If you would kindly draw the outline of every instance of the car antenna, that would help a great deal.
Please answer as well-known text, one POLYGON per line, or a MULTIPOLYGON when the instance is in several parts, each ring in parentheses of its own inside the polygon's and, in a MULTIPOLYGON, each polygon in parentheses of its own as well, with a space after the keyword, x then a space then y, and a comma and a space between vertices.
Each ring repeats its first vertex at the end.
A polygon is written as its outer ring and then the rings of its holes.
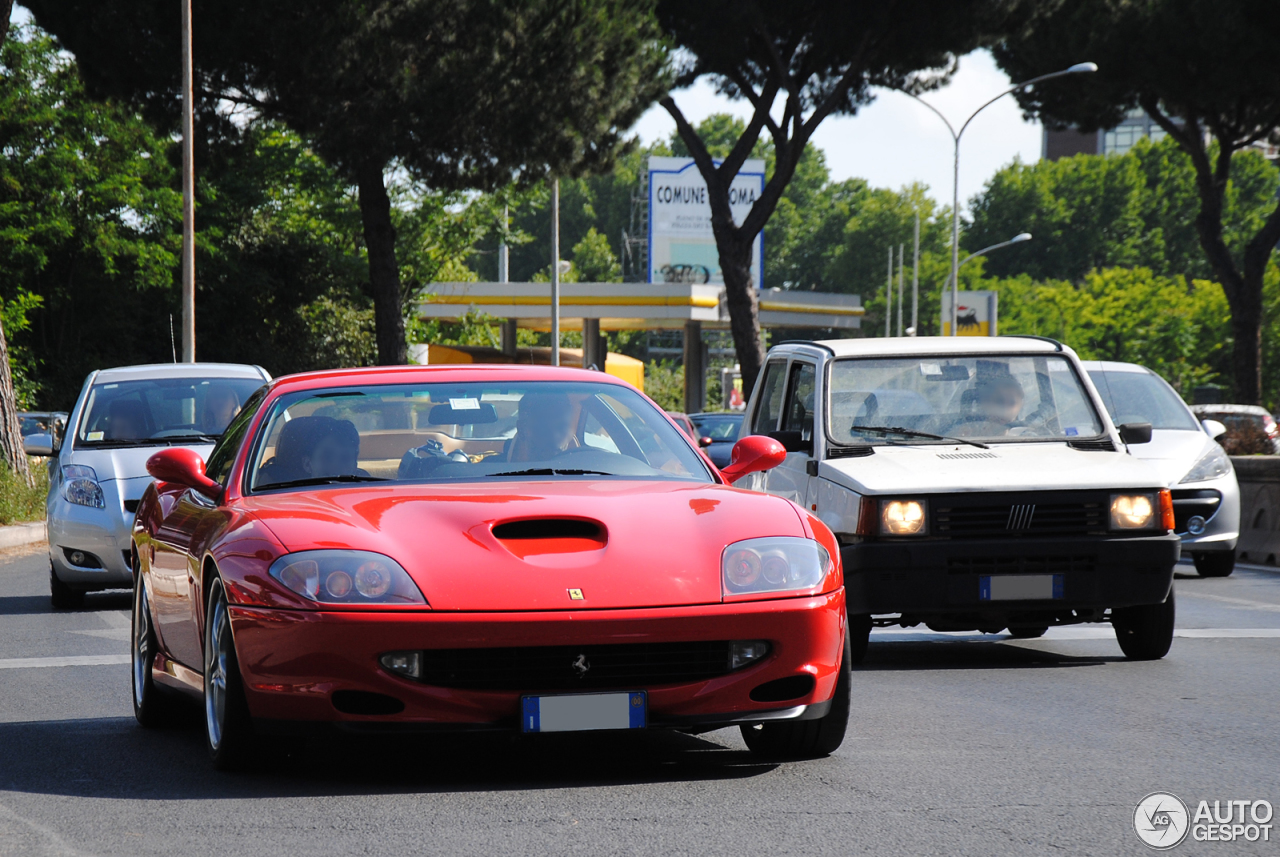
POLYGON ((173 358, 173 362, 177 364, 176 350, 176 346, 174 334, 173 318, 173 314, 169 313, 169 322, 171 338, 171 350, 173 358))

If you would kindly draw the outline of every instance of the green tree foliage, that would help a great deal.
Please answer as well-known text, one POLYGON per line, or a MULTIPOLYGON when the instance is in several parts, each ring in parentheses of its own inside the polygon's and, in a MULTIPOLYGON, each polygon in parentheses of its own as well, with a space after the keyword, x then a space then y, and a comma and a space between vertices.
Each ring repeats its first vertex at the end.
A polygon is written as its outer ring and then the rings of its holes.
POLYGON ((11 34, 3 47, 3 70, 0 79, 0 170, 0 295, 8 305, 21 305, 29 294, 41 300, 28 331, 16 331, 19 345, 40 356, 39 364, 22 367, 28 379, 46 387, 50 403, 68 405, 89 369, 125 363, 170 360, 169 315, 174 309, 172 286, 178 248, 176 230, 180 203, 169 158, 170 146, 126 106, 90 99, 74 68, 48 36, 30 27, 11 34))
POLYGON ((1036 87, 1016 93, 1024 109, 1058 123, 1071 122, 1086 130, 1113 126, 1128 109, 1143 108, 1187 155, 1194 169, 1198 211, 1194 222, 1197 238, 1232 310, 1233 376, 1238 399, 1256 403, 1262 395, 1262 341, 1264 279, 1280 235, 1280 205, 1273 204, 1233 246, 1226 220, 1235 173, 1234 157, 1252 143, 1280 132, 1280 66, 1273 61, 1280 25, 1273 0, 1063 0, 1038 4, 1031 22, 994 51, 998 62, 1014 79, 1023 79, 1086 59, 1098 62, 1100 70, 1086 85, 1036 87))
POLYGON ((621 278, 621 268, 617 258, 611 250, 607 237, 591 227, 581 241, 574 245, 572 252, 572 263, 579 282, 619 282, 621 278))
POLYGON ((660 101, 669 112, 707 184, 735 346, 747 392, 753 387, 764 357, 756 296, 750 273, 751 246, 774 213, 816 128, 831 114, 851 114, 872 99, 872 86, 906 87, 919 91, 942 82, 954 69, 954 54, 968 52, 1003 32, 1017 0, 957 0, 942 4, 911 0, 889 3, 850 3, 839 0, 792 0, 788 2, 725 0, 659 0, 658 14, 663 26, 688 57, 676 81, 682 87, 708 75, 725 95, 750 101, 753 113, 742 132, 719 165, 670 95, 660 101), (763 131, 774 146, 774 166, 762 193, 742 223, 735 223, 729 204, 729 187, 763 131), (783 102, 778 116, 774 115, 779 97, 783 102))
MULTIPOLYGON (((651 0, 323 0, 302 4, 286 0, 268 0, 248 5, 231 0, 195 3, 197 67, 206 111, 230 101, 280 121, 307 137, 327 162, 358 188, 380 363, 405 362, 404 312, 413 295, 399 279, 394 204, 386 186, 386 172, 392 165, 437 189, 492 188, 512 181, 607 167, 623 144, 622 134, 665 87, 665 51, 651 15, 651 0)), ((95 0, 30 0, 33 13, 73 51, 96 88, 151 104, 156 115, 174 115, 178 21, 155 0, 124 0, 106 5, 95 0)))
MULTIPOLYGON (((1106 157, 1083 155, 1026 165, 1018 161, 998 171, 971 203, 972 224, 963 234, 962 243, 969 252, 1002 241, 1024 230, 1033 234, 1035 240, 993 253, 986 268, 1000 277, 1023 273, 1038 279, 1080 280, 1091 268, 1140 265, 1162 275, 1207 278, 1215 276, 1195 236, 1195 172, 1190 158, 1169 138, 1154 144, 1144 138, 1125 155, 1106 157)), ((1250 151, 1233 157, 1223 212, 1224 237, 1233 254, 1241 252, 1271 207, 1280 184, 1280 172, 1258 153, 1250 151)))

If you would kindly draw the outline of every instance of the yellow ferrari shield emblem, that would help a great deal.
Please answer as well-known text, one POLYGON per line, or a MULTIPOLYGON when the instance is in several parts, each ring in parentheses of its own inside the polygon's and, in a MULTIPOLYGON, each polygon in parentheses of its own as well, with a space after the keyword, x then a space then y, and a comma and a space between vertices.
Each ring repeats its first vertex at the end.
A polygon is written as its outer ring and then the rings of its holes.
POLYGON ((584 600, 584 595, 582 590, 577 588, 571 588, 567 590, 570 600, 584 600))

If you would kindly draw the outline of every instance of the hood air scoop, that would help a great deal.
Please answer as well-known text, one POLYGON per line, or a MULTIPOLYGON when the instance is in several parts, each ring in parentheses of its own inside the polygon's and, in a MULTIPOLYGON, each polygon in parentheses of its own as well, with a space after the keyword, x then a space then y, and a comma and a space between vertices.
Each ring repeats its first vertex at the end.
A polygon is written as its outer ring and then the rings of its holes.
POLYGON ((576 553, 603 549, 607 543, 607 533, 603 525, 598 522, 586 519, 568 518, 538 518, 501 522, 492 527, 493 536, 511 553, 522 559, 538 555, 576 553))

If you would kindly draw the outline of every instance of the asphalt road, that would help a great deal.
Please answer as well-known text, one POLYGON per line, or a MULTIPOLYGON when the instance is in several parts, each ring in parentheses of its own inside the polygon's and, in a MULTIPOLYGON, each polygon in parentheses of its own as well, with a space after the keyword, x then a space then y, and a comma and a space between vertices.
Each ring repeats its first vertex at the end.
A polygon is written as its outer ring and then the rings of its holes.
MULTIPOLYGON (((1042 641, 1013 641, 1000 636, 876 632, 865 666, 854 675, 854 720, 844 747, 829 760, 777 766, 754 760, 731 729, 696 737, 662 733, 360 742, 317 740, 278 755, 262 771, 216 774, 205 761, 198 720, 157 734, 136 727, 129 702, 127 593, 90 595, 83 611, 53 613, 47 601, 47 559, 40 554, 0 556, 0 854, 194 855, 507 854, 815 855, 820 854, 1000 855, 1149 853, 1131 828, 1134 805, 1150 791, 1169 790, 1187 802, 1262 798, 1280 806, 1280 571, 1249 567, 1228 579, 1204 580, 1181 568, 1177 584, 1179 632, 1169 657, 1156 663, 1126 663, 1107 626, 1054 629, 1042 641)), ((1197 843, 1187 840, 1176 852, 1192 854, 1278 853, 1278 843, 1197 843)))

